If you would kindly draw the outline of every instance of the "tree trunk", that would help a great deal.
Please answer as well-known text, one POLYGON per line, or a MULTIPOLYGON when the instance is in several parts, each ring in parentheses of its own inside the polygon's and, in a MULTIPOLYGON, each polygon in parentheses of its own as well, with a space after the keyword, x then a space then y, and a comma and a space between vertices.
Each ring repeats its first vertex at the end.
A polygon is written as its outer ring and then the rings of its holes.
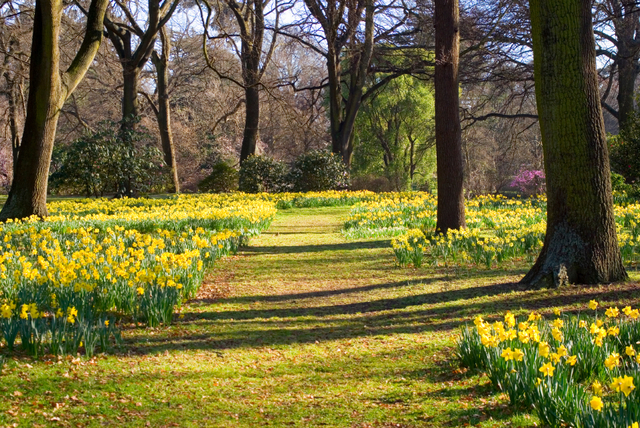
POLYGON ((50 161, 59 113, 62 106, 61 97, 61 85, 59 71, 59 33, 62 10, 60 0, 36 1, 30 70, 30 88, 21 150, 14 166, 14 178, 8 198, 0 214, 0 219, 5 220, 9 218, 22 218, 34 215, 43 217, 48 215, 46 204, 47 186, 50 161))
POLYGON ((356 56, 352 58, 351 77, 348 97, 343 100, 340 59, 336 49, 330 49, 327 55, 328 61, 328 68, 330 116, 332 145, 332 152, 341 155, 346 166, 350 168, 353 149, 353 131, 358 112, 362 103, 364 89, 373 52, 374 44, 374 22, 375 8, 372 0, 367 0, 366 4, 364 21, 365 27, 364 39, 357 54, 352 52, 356 56))
POLYGON ((343 144, 341 140, 342 108, 341 75, 341 67, 337 52, 330 48, 327 55, 327 62, 329 90, 329 107, 330 129, 330 134, 332 142, 332 152, 342 156, 342 148, 343 144))
POLYGON ((122 123, 123 129, 131 130, 135 129, 135 125, 139 115, 138 93, 140 69, 123 63, 123 89, 122 112, 122 123))
POLYGON ((618 52, 618 82, 619 88, 617 97, 618 107, 618 118, 619 130, 623 130, 627 125, 628 120, 631 118, 635 108, 634 103, 635 84, 638 71, 638 65, 634 54, 631 50, 622 48, 618 52))
POLYGON ((175 148, 172 136, 170 108, 168 90, 168 80, 169 80, 167 63, 170 50, 168 37, 162 37, 163 43, 163 52, 160 57, 154 50, 152 57, 152 61, 156 69, 157 77, 157 88, 158 100, 157 119, 164 157, 165 163, 171 168, 175 194, 180 192, 180 185, 177 166, 177 162, 175 154, 175 148))
POLYGON ((640 51, 637 32, 639 25, 639 16, 640 10, 636 1, 624 0, 608 1, 608 9, 612 14, 610 18, 613 25, 617 42, 615 44, 617 51, 615 55, 615 63, 618 67, 618 92, 617 96, 618 108, 617 118, 620 132, 626 128, 635 110, 635 84, 639 69, 638 59, 640 51))
POLYGON ((435 126, 437 165, 437 223, 436 230, 440 233, 446 233, 450 229, 458 229, 466 227, 463 185, 464 169, 459 111, 458 65, 459 61, 459 11, 458 0, 435 0, 435 38, 436 54, 435 77, 435 126))
POLYGON ((22 218, 34 215, 43 217, 48 215, 46 204, 47 189, 49 169, 59 115, 66 98, 70 95, 81 80, 90 66, 101 42, 103 18, 109 0, 93 0, 89 9, 84 40, 80 48, 67 71, 61 77, 59 67, 59 34, 62 15, 62 0, 37 0, 35 9, 31 52, 30 73, 30 85, 22 144, 16 161, 14 179, 7 200, 0 213, 0 220, 4 221, 10 218, 22 218))
POLYGON ((20 97, 22 96, 22 78, 15 76, 10 82, 7 77, 7 82, 10 86, 9 107, 9 124, 11 140, 12 154, 13 177, 15 177, 17 162, 21 141, 19 133, 19 122, 18 105, 20 101, 20 97))
POLYGON ((256 153, 257 142, 259 138, 260 104, 260 96, 258 86, 247 86, 245 89, 245 96, 246 100, 245 107, 245 122, 240 161, 242 163, 250 156, 256 153))
POLYGON ((521 282, 532 287, 553 287, 569 283, 606 283, 626 278, 617 241, 612 198, 608 154, 598 90, 595 57, 595 51, 590 0, 530 0, 530 8, 533 45, 536 98, 542 136, 547 187, 547 228, 543 248, 535 264, 521 282))

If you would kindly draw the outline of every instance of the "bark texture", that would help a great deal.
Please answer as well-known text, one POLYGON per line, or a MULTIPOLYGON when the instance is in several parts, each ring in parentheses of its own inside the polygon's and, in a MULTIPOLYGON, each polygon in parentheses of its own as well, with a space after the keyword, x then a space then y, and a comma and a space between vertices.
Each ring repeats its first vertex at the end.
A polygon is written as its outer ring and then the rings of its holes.
POLYGON ((595 59, 595 51, 590 0, 531 0, 530 7, 532 28, 537 105, 542 135, 548 198, 546 235, 543 248, 535 264, 521 282, 533 287, 554 287, 569 283, 606 283, 627 278, 618 246, 613 210, 608 154, 598 90, 595 59))
POLYGON ((0 213, 0 220, 6 220, 10 218, 22 218, 34 215, 42 217, 47 215, 46 199, 49 169, 59 115, 64 103, 84 76, 94 58, 102 39, 102 25, 108 0, 93 0, 88 13, 87 22, 83 43, 68 69, 61 74, 59 68, 59 36, 63 5, 62 0, 37 0, 35 9, 30 68, 30 83, 23 137, 15 167, 14 179, 7 200, 0 213))
POLYGON ((174 184, 174 193, 180 193, 180 185, 172 131, 171 124, 171 117, 168 88, 169 82, 168 62, 171 47, 169 38, 166 34, 164 29, 161 30, 162 50, 161 56, 154 51, 152 55, 152 61, 156 69, 157 81, 158 108, 154 108, 158 124, 165 163, 171 168, 173 185, 174 184))
POLYGON ((459 9, 458 0, 435 0, 435 32, 436 54, 435 77, 435 133, 436 139, 438 192, 437 197, 437 221, 436 230, 441 233, 445 233, 450 229, 459 229, 466 227, 463 184, 464 176, 464 166, 462 150, 461 130, 459 114, 459 94, 458 75, 459 53, 459 9))
POLYGON ((260 108, 260 92, 257 86, 247 86, 245 89, 245 120, 243 138, 241 149, 240 163, 244 162, 248 157, 255 154, 257 145, 259 138, 260 108))

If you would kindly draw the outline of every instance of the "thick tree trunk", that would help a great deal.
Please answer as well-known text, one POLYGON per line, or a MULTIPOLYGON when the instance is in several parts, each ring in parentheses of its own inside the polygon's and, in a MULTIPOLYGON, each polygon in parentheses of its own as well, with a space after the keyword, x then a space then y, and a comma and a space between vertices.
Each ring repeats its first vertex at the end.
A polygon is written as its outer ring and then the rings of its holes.
POLYGON ((22 218, 34 215, 43 217, 48 215, 46 201, 49 166, 56 130, 59 113, 62 106, 59 67, 58 45, 60 24, 62 10, 60 2, 55 0, 50 2, 36 1, 30 70, 30 87, 21 152, 14 166, 14 178, 8 198, 0 214, 0 219, 22 218))
POLYGON ((139 112, 138 93, 140 69, 123 63, 123 88, 122 111, 122 123, 123 129, 127 129, 131 130, 135 128, 136 122, 139 116, 139 112))
POLYGON ((93 0, 89 9, 84 41, 68 69, 61 77, 59 67, 59 34, 62 15, 62 0, 37 0, 35 8, 30 69, 30 83, 23 137, 15 168, 14 179, 7 200, 0 213, 0 221, 12 218, 22 218, 34 215, 42 217, 47 215, 46 199, 49 169, 59 115, 63 104, 83 77, 93 60, 102 38, 102 25, 108 0, 93 0))
POLYGON ((547 187, 547 229, 543 248, 535 264, 521 282, 533 287, 552 287, 570 283, 606 283, 626 278, 617 241, 612 198, 608 154, 598 90, 595 59, 595 51, 590 0, 530 0, 537 105, 542 136, 547 187))
POLYGON ((170 106, 167 86, 169 77, 167 64, 169 51, 169 42, 167 37, 163 37, 163 52, 162 56, 158 56, 155 52, 152 56, 152 60, 156 69, 157 77, 157 86, 158 100, 157 119, 164 157, 165 163, 171 168, 175 194, 180 192, 180 185, 177 166, 177 162, 175 154, 175 148, 172 136, 170 106))
POLYGON ((255 154, 259 135, 260 109, 260 95, 258 86, 247 86, 245 89, 245 96, 246 100, 245 107, 245 121, 243 138, 241 152, 240 163, 244 162, 248 157, 255 154))
POLYGON ((458 65, 459 61, 459 11, 458 0, 435 0, 435 38, 436 54, 435 77, 435 126, 437 165, 437 181, 438 185, 437 202, 437 223, 436 230, 441 233, 445 233, 450 229, 460 229, 466 226, 463 188, 464 170, 459 109, 458 65))

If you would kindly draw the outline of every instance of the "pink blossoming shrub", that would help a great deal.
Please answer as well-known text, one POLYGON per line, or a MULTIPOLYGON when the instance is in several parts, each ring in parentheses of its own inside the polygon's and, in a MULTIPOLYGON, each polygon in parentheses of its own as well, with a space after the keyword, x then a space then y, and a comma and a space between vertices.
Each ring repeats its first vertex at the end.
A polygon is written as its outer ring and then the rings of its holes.
POLYGON ((546 192, 546 184, 544 171, 538 170, 521 170, 517 176, 513 180, 509 185, 518 189, 526 196, 537 195, 546 192))

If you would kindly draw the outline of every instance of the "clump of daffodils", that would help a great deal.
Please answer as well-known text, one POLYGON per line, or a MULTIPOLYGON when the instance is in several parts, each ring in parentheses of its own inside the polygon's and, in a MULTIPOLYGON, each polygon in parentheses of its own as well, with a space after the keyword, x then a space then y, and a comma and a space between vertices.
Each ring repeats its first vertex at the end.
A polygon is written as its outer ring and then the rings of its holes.
POLYGON ((494 385, 508 394, 512 403, 532 406, 545 424, 558 427, 567 424, 594 428, 599 426, 633 428, 637 427, 637 421, 627 419, 628 415, 640 415, 640 396, 636 390, 640 381, 640 356, 636 349, 640 341, 640 316, 638 308, 607 306, 593 300, 588 303, 588 312, 577 316, 563 314, 559 308, 553 309, 554 316, 548 319, 535 312, 523 317, 517 317, 508 310, 500 320, 490 321, 478 315, 473 321, 473 327, 465 327, 457 350, 464 365, 485 371, 494 385))
POLYGON ((268 226, 276 212, 275 203, 260 196, 232 195, 179 196, 167 199, 139 199, 62 201, 49 204, 51 215, 44 222, 34 218, 0 224, 0 337, 12 349, 17 342, 27 351, 36 355, 46 352, 57 354, 74 353, 82 346, 89 355, 98 342, 103 349, 108 345, 108 338, 117 336, 115 315, 129 315, 152 326, 169 323, 182 301, 195 295, 204 277, 205 268, 220 257, 236 251, 242 243, 268 226))

